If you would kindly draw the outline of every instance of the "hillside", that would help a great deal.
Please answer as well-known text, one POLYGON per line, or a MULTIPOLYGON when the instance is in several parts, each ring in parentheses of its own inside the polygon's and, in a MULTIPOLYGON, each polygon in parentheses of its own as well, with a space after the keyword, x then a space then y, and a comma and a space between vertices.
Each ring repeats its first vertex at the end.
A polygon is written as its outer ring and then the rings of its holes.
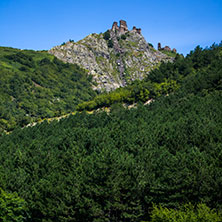
MULTIPOLYGON (((111 112, 96 111, 90 115, 84 112, 50 123, 44 122, 33 127, 14 130, 11 134, 0 137, 0 187, 7 193, 15 192, 13 195, 23 199, 22 217, 24 221, 91 221, 95 222, 102 221, 137 222, 148 221, 154 209, 156 213, 156 221, 172 221, 172 217, 178 212, 198 211, 198 217, 195 221, 221 222, 221 217, 199 203, 205 204, 211 208, 221 211, 222 207, 222 152, 221 148, 222 138, 222 43, 203 50, 199 46, 185 58, 181 57, 176 58, 174 63, 162 64, 159 69, 152 71, 144 82, 136 82, 132 89, 147 87, 147 81, 158 89, 159 83, 175 81, 178 86, 169 93, 157 94, 153 102, 148 105, 140 105, 135 109, 126 109, 119 104, 112 103, 111 112), (166 206, 161 210, 164 214, 158 214, 152 204, 166 206), (190 202, 189 208, 181 209, 182 205, 190 202), (170 220, 165 220, 167 213, 173 215, 170 220)), ((133 97, 135 102, 140 101, 140 97, 133 97)), ((191 221, 189 219, 180 221, 191 221)))
POLYGON ((192 91, 204 90, 207 92, 215 88, 221 88, 221 77, 222 63, 221 58, 222 50, 221 48, 221 43, 219 46, 212 45, 209 49, 202 50, 199 46, 197 48, 184 58, 183 56, 177 55, 174 62, 162 63, 158 68, 153 70, 141 81, 135 81, 127 86, 125 87, 119 88, 109 93, 99 94, 92 100, 78 104, 77 109, 78 111, 87 110, 94 110, 99 108, 110 107, 114 104, 117 103, 125 104, 127 106, 138 103, 149 103, 160 97, 175 93, 179 90, 184 94, 188 94, 192 91))
POLYGON ((146 42, 141 32, 141 30, 135 27, 131 30, 129 30, 125 21, 120 20, 120 26, 118 26, 116 22, 114 22, 112 28, 103 33, 98 34, 94 33, 77 42, 71 40, 59 46, 53 47, 49 52, 65 62, 78 64, 83 68, 89 71, 89 75, 93 76, 93 80, 96 84, 93 88, 99 91, 110 91, 117 88, 128 85, 128 84, 137 79, 144 79, 150 71, 158 66, 160 62, 173 61, 173 57, 175 57, 176 53, 170 50, 170 52, 164 49, 169 49, 169 47, 159 50, 155 50, 152 44, 146 42))
POLYGON ((40 52, 29 50, 21 50, 12 48, 0 47, 0 133, 4 130, 10 131, 17 126, 21 127, 33 121, 36 121, 40 118, 47 118, 55 116, 59 116, 73 111, 75 106, 82 101, 86 101, 93 98, 96 94, 92 89, 92 84, 90 76, 76 64, 66 64, 44 51, 40 52))

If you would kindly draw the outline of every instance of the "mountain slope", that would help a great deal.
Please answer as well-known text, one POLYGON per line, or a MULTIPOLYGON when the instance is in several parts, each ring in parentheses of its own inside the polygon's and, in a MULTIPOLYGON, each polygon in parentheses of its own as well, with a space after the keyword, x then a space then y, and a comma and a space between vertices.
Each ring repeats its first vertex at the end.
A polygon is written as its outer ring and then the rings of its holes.
POLYGON ((199 46, 197 48, 184 58, 183 56, 177 55, 173 63, 163 63, 156 69, 152 70, 148 76, 141 81, 135 81, 127 86, 122 88, 119 88, 111 92, 97 95, 93 100, 84 102, 77 105, 77 110, 81 111, 84 110, 93 110, 104 107, 109 107, 116 103, 123 103, 127 105, 140 102, 144 103, 146 102, 150 102, 163 95, 165 96, 171 93, 175 93, 178 89, 185 94, 193 90, 194 92, 202 90, 209 91, 213 88, 221 89, 222 79, 222 56, 221 58, 222 51, 221 44, 217 46, 214 45, 208 49, 202 50, 199 46))
POLYGON ((66 64, 46 52, 38 52, 30 50, 22 50, 4 47, 0 47, 0 132, 4 130, 11 130, 17 126, 23 126, 40 118, 47 118, 55 116, 59 116, 66 113, 72 112, 75 108, 74 108, 79 102, 88 100, 93 98, 97 94, 92 89, 91 77, 86 74, 86 72, 77 65, 70 64, 66 64))
POLYGON ((136 79, 142 79, 154 68, 158 66, 161 61, 173 61, 172 57, 168 56, 160 51, 155 50, 152 45, 147 43, 141 33, 141 30, 134 27, 130 32, 125 22, 121 20, 119 28, 115 22, 112 28, 108 30, 104 33, 98 34, 94 33, 75 43, 71 41, 56 47, 52 48, 49 52, 65 62, 71 63, 75 63, 88 70, 90 75, 92 76, 97 85, 93 88, 100 91, 109 91, 126 85, 136 79))
POLYGON ((74 115, 57 122, 37 124, 35 127, 14 130, 11 134, 0 137, 0 187, 7 192, 16 192, 27 202, 27 213, 32 219, 26 221, 75 221, 79 222, 83 221, 126 221, 133 222, 147 221, 150 215, 153 204, 161 204, 166 207, 176 209, 185 203, 191 203, 195 205, 201 202, 213 208, 221 209, 222 205, 222 162, 222 101, 222 45, 203 50, 198 47, 186 58, 177 58, 175 64, 166 64, 158 70, 152 72, 149 78, 154 82, 160 82, 165 78, 175 80, 180 84, 180 88, 167 96, 159 96, 149 105, 139 105, 137 109, 125 109, 120 106, 113 106, 110 113, 102 112, 95 112, 90 116, 85 112, 74 115))

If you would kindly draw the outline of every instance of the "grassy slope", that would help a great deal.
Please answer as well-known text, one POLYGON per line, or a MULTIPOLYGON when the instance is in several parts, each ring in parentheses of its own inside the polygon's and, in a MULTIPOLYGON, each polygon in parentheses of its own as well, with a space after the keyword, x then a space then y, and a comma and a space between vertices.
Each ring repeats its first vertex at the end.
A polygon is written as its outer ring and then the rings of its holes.
POLYGON ((72 111, 75 110, 75 107, 79 102, 88 100, 94 97, 96 93, 91 88, 91 80, 83 69, 76 65, 69 64, 65 64, 46 52, 38 52, 30 50, 21 50, 12 48, 0 47, 0 130, 11 130, 16 126, 22 126, 39 118, 47 118, 55 116, 59 116, 72 111))

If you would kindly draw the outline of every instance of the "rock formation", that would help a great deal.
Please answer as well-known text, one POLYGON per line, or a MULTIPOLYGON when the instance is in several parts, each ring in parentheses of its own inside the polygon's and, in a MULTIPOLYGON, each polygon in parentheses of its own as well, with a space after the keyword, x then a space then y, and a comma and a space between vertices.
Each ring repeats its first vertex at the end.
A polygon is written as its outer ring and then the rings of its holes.
POLYGON ((166 55, 161 52, 156 50, 147 43, 141 33, 141 29, 134 27, 129 32, 126 21, 120 20, 119 27, 116 21, 114 22, 111 28, 105 33, 109 32, 110 39, 104 38, 104 33, 96 34, 94 33, 77 42, 68 42, 64 45, 57 46, 48 51, 49 52, 65 62, 77 64, 88 71, 89 75, 92 75, 95 84, 93 88, 99 91, 109 91, 128 84, 137 79, 143 79, 151 70, 159 65, 163 61, 173 61, 173 58, 166 55), (124 38, 122 38, 124 33, 124 38))

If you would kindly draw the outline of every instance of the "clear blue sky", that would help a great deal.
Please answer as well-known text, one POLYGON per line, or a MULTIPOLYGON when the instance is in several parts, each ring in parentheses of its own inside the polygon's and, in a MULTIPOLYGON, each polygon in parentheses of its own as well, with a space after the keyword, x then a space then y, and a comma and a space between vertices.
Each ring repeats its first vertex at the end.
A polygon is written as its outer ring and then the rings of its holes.
POLYGON ((103 32, 110 28, 113 22, 121 19, 126 20, 130 30, 134 25, 142 28, 142 33, 147 41, 152 43, 156 47, 158 42, 171 47, 175 47, 181 53, 186 54, 196 46, 199 45, 203 47, 209 46, 214 42, 219 43, 222 39, 222 0, 0 0, 0 46, 8 46, 23 49, 32 49, 36 50, 49 49, 70 39, 77 41, 83 38, 90 33, 98 33, 103 32))

